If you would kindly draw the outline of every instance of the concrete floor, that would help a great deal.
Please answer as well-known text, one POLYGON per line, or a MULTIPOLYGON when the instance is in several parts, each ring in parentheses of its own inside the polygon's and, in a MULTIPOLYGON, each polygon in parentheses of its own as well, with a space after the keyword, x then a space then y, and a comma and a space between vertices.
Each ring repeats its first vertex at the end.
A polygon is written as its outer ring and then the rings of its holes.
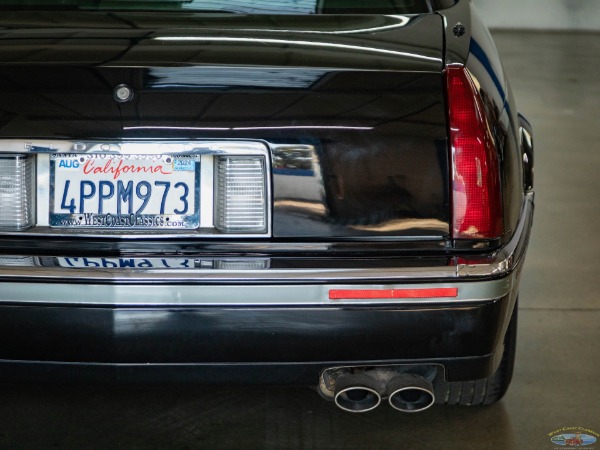
POLYGON ((5 386, 0 389, 0 449, 51 448, 80 449, 172 449, 305 448, 328 449, 553 449, 548 434, 564 427, 582 427, 600 433, 600 359, 600 300, 595 285, 600 273, 600 241, 596 235, 600 220, 600 177, 597 172, 600 168, 600 35, 538 34, 499 32, 494 33, 521 110, 532 120, 536 137, 537 203, 535 227, 522 283, 517 361, 513 384, 502 402, 487 408, 436 407, 417 415, 400 414, 385 406, 363 416, 343 413, 306 388, 172 388, 150 389, 44 386, 5 386))

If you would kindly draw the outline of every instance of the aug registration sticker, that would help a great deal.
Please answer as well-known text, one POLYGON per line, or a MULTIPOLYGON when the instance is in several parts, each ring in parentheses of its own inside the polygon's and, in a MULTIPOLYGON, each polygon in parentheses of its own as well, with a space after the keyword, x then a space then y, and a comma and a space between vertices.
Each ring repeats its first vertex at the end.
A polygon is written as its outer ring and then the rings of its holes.
POLYGON ((56 154, 51 156, 50 225, 56 227, 79 228, 130 228, 147 229, 174 228, 185 229, 199 227, 199 162, 195 156, 92 154, 56 154))

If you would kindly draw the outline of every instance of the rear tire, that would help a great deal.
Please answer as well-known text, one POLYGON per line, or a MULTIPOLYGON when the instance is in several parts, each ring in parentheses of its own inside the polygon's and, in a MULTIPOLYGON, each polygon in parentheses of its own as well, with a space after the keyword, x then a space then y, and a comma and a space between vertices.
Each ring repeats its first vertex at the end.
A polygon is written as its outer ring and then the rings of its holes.
POLYGON ((439 403, 450 405, 477 406, 493 404, 501 399, 505 394, 509 386, 512 379, 515 358, 517 331, 517 308, 518 302, 516 302, 514 309, 505 337, 503 354, 501 362, 496 372, 489 377, 484 379, 464 382, 443 382, 438 385, 436 391, 436 397, 439 403))

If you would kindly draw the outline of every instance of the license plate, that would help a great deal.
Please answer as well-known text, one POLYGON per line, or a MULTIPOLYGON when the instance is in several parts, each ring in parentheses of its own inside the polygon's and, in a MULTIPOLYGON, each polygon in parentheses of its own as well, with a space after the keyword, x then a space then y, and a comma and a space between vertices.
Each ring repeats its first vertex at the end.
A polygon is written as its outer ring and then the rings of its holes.
POLYGON ((54 227, 78 228, 137 229, 190 229, 199 227, 199 160, 194 156, 149 155, 67 154, 53 154, 50 161, 51 184, 50 201, 50 225, 54 227))
POLYGON ((74 258, 57 258, 58 265, 61 267, 80 268, 108 268, 131 269, 149 269, 153 268, 170 269, 193 269, 195 266, 195 260, 182 258, 96 258, 76 257, 74 258))

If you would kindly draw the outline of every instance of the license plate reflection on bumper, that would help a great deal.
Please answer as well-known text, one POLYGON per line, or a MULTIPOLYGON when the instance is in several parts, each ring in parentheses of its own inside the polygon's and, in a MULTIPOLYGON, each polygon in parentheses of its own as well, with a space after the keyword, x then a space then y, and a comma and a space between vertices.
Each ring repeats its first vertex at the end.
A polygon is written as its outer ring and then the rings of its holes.
POLYGON ((95 268, 99 269, 104 268, 135 269, 194 269, 196 260, 183 258, 101 258, 74 257, 72 258, 56 258, 57 262, 60 267, 80 268, 95 268))

